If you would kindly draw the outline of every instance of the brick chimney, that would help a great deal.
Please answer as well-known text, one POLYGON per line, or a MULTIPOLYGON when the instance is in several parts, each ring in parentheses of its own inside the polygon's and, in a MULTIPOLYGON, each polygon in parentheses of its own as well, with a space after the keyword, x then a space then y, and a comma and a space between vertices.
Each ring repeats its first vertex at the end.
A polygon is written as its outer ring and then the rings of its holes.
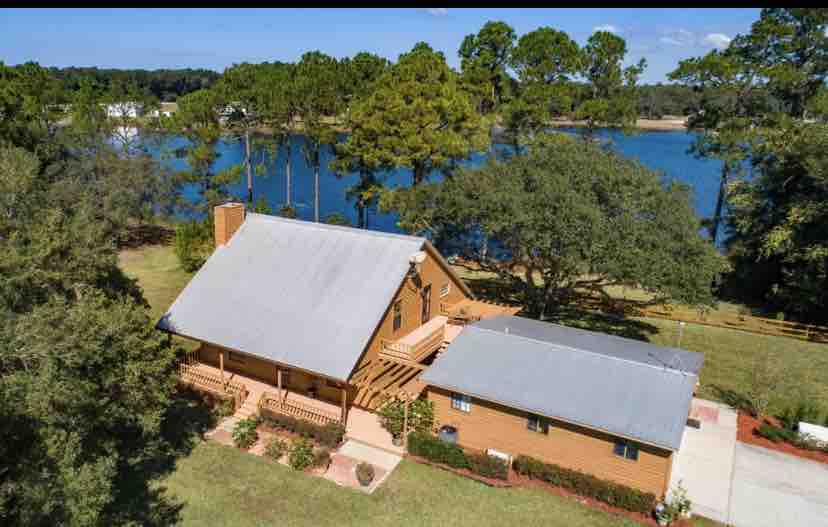
POLYGON ((216 247, 224 245, 228 242, 244 221, 245 215, 245 206, 241 203, 228 203, 214 208, 215 241, 216 247))

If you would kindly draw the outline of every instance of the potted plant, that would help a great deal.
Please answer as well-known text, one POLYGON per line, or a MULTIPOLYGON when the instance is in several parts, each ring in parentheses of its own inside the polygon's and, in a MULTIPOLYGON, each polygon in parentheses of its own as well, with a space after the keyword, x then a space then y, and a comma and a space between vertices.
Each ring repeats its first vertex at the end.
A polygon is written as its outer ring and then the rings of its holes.
POLYGON ((661 502, 656 505, 655 510, 655 516, 657 521, 660 526, 668 526, 675 521, 676 517, 676 511, 673 506, 667 503, 661 503, 661 502))
MULTIPOLYGON (((403 442, 403 430, 405 422, 405 402, 400 400, 392 400, 385 404, 379 411, 382 421, 382 425, 392 436, 393 445, 401 446, 403 442)), ((431 430, 434 420, 434 411, 432 402, 424 399, 416 399, 408 403, 407 431, 418 430, 416 431, 427 432, 431 430)))
POLYGON ((681 479, 672 493, 671 505, 679 518, 688 519, 691 517, 691 507, 692 503, 687 495, 687 491, 683 486, 681 479))
POLYGON ((363 462, 356 466, 356 475, 359 482, 362 486, 366 487, 370 485, 373 480, 375 476, 375 472, 373 466, 367 463, 363 462))

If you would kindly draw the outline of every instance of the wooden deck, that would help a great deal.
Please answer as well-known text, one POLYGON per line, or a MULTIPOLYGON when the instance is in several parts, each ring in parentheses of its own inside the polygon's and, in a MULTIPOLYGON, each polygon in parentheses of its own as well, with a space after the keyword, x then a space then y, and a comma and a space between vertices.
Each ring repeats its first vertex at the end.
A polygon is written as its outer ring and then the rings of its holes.
POLYGON ((417 363, 433 353, 442 346, 445 340, 445 328, 448 320, 446 316, 436 316, 410 333, 395 341, 391 341, 383 339, 381 343, 380 356, 391 360, 399 360, 417 363))
POLYGON ((464 324, 502 315, 515 315, 522 309, 519 307, 471 299, 464 299, 455 304, 450 304, 440 303, 440 309, 441 313, 448 318, 449 324, 464 324))

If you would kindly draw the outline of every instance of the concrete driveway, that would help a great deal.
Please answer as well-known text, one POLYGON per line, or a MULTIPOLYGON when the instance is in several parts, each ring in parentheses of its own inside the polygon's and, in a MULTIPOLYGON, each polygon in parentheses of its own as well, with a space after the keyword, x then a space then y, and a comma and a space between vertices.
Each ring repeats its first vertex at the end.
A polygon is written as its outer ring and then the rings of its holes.
POLYGON ((736 441, 737 413, 723 404, 694 398, 691 415, 702 422, 700 429, 686 427, 680 450, 675 460, 671 477, 671 490, 681 479, 693 504, 694 513, 737 527, 828 527, 828 465, 736 441))
POLYGON ((690 416, 701 420, 701 429, 686 427, 680 448, 673 465, 670 487, 672 490, 681 480, 692 503, 692 509, 695 513, 723 523, 727 521, 730 507, 731 484, 733 473, 737 427, 737 413, 725 405, 700 399, 693 399, 690 416))
POLYGON ((828 527, 828 465, 744 443, 737 443, 730 509, 730 523, 737 527, 772 527, 795 526, 828 527))

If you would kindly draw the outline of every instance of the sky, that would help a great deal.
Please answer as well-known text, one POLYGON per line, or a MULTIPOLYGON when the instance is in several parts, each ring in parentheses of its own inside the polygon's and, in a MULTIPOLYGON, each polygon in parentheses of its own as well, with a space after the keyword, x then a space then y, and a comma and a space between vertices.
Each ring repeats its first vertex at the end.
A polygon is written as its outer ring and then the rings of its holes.
POLYGON ((464 36, 478 31, 488 20, 501 20, 511 25, 519 36, 544 25, 564 31, 582 45, 597 28, 611 31, 628 40, 627 64, 646 58, 648 66, 641 78, 644 83, 663 82, 679 60, 700 55, 724 45, 737 34, 747 32, 760 13, 754 8, 723 9, 683 8, 679 9, 631 8, 550 9, 442 8, 178 9, 0 9, 0 60, 10 65, 34 60, 44 66, 94 66, 108 68, 207 68, 219 71, 238 62, 295 61, 306 51, 318 50, 339 58, 365 50, 394 60, 420 40, 443 52, 451 66, 459 67, 457 51, 464 36))

